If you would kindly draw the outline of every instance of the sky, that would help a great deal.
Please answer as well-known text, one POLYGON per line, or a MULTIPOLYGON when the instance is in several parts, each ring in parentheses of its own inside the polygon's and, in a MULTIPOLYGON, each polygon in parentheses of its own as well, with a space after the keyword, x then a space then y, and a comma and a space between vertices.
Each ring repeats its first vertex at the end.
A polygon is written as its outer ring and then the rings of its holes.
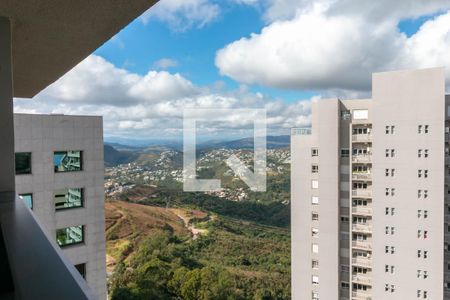
MULTIPOLYGON (((370 97, 372 72, 442 66, 446 67, 446 86, 450 88, 450 0, 419 1, 411 0, 161 0, 61 78, 31 99, 15 99, 15 112, 32 113, 59 113, 81 115, 103 115, 105 139, 169 139, 181 137, 183 108, 210 108, 235 109, 262 108, 267 110, 268 134, 288 134, 291 127, 310 127, 311 101, 334 97, 345 99, 370 97)), ((224 116, 224 120, 215 125, 199 125, 198 133, 211 138, 236 138, 250 135, 253 123, 248 116, 237 113, 224 116)), ((213 121, 215 116, 206 116, 213 121)))

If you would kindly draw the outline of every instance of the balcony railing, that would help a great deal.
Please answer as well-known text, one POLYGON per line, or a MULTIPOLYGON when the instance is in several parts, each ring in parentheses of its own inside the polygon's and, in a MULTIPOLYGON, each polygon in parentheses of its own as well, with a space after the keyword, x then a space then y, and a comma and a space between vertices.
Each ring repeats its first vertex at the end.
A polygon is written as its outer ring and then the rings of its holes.
POLYGON ((372 241, 352 241, 352 247, 364 250, 370 250, 372 249, 371 242, 372 241))
POLYGON ((370 274, 366 274, 358 273, 360 274, 356 274, 352 275, 352 281, 355 283, 359 283, 369 285, 371 284, 371 278, 370 274))
POLYGON ((371 173, 361 172, 360 173, 356 172, 354 173, 352 173, 352 180, 358 180, 367 181, 371 181, 372 179, 371 173))
POLYGON ((365 291, 356 291, 352 292, 352 299, 355 300, 372 300, 371 294, 369 292, 365 291))
POLYGON ((353 134, 352 137, 352 141, 355 142, 370 142, 371 140, 371 134, 353 134))
POLYGON ((311 128, 292 128, 291 131, 291 135, 310 135, 311 133, 311 128))
POLYGON ((86 282, 68 259, 63 254, 61 249, 57 246, 55 241, 51 241, 44 232, 42 227, 29 209, 25 205, 21 199, 15 196, 14 192, 2 192, 0 196, 0 220, 3 246, 0 252, 4 256, 2 260, 2 281, 10 279, 12 283, 11 287, 7 293, 0 293, 0 299, 18 299, 79 300, 96 299, 86 282), (5 268, 5 264, 9 265, 9 271, 5 268))
POLYGON ((370 154, 361 154, 357 155, 353 155, 352 158, 352 163, 371 163, 372 157, 372 155, 370 154))
POLYGON ((357 197, 371 197, 372 195, 372 191, 369 189, 356 189, 352 190, 352 196, 357 197))
POLYGON ((352 258, 352 264, 354 265, 363 266, 361 267, 371 268, 372 262, 371 264, 371 259, 366 257, 359 257, 357 258, 352 258))
POLYGON ((372 207, 366 206, 353 206, 352 209, 352 213, 357 214, 367 215, 371 215, 372 213, 372 207))
POLYGON ((356 232, 371 233, 372 231, 372 226, 368 224, 353 224, 352 227, 352 231, 356 232))

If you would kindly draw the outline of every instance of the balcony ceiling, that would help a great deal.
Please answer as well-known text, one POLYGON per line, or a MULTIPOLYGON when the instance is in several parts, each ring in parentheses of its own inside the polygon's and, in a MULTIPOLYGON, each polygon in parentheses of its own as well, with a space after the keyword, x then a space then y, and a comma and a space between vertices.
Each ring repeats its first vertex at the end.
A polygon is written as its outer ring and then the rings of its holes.
POLYGON ((50 0, 0 0, 0 15, 10 18, 12 25, 12 44, 14 91, 14 97, 32 97, 59 78, 81 61, 133 20, 153 5, 158 0, 80 0, 72 1, 50 0))

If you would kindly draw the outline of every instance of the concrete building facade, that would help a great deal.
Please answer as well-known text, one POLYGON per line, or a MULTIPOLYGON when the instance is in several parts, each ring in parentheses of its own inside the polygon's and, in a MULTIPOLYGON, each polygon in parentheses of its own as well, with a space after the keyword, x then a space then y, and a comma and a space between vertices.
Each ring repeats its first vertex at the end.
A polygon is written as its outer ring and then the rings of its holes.
POLYGON ((98 299, 106 299, 106 291, 104 193, 103 130, 102 117, 53 115, 14 114, 16 163, 16 191, 33 211, 34 215, 43 228, 49 239, 59 246, 70 261, 86 280, 93 293, 97 295, 98 299))
POLYGON ((447 184, 449 174, 449 110, 450 98, 445 96, 445 80, 443 68, 377 73, 372 76, 372 99, 350 100, 329 99, 314 101, 312 107, 312 129, 293 129, 291 138, 292 172, 291 176, 292 238, 292 277, 293 299, 358 299, 450 299, 449 253, 450 190, 447 184))

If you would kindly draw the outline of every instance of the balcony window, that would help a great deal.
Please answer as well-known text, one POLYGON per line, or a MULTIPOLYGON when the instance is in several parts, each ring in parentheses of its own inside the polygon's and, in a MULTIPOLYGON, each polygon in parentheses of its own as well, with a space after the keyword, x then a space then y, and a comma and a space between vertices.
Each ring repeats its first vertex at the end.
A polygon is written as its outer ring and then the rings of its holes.
POLYGON ((318 253, 319 251, 319 245, 314 243, 312 245, 312 252, 314 253, 318 253))
POLYGON ((75 267, 83 278, 86 278, 86 264, 84 263, 79 264, 75 265, 75 267))
POLYGON ((56 237, 58 245, 61 247, 78 244, 84 243, 84 226, 82 225, 78 225, 80 226, 76 226, 59 229, 56 230, 56 237))
POLYGON ((57 210, 73 208, 83 207, 84 203, 84 190, 81 188, 67 188, 59 190, 58 190, 54 192, 55 209, 57 210))
POLYGON ((311 199, 311 203, 314 205, 318 205, 319 203, 319 197, 315 196, 312 196, 311 199))
POLYGON ((311 151, 311 156, 314 156, 312 157, 317 156, 318 156, 319 152, 318 148, 312 148, 311 151))
POLYGON ((319 166, 317 165, 312 165, 311 168, 311 172, 314 173, 318 173, 319 171, 319 166))
POLYGON ((319 220, 319 214, 316 212, 312 212, 312 220, 319 220))
POLYGON ((319 261, 317 260, 312 260, 312 268, 314 269, 318 269, 319 267, 319 261))
POLYGON ((17 152, 19 153, 15 153, 15 171, 16 175, 29 174, 31 174, 32 169, 31 168, 31 152, 17 152))
POLYGON ((314 275, 312 277, 312 284, 316 284, 315 285, 319 284, 319 277, 314 275))
POLYGON ((25 205, 31 209, 33 208, 33 198, 31 193, 26 193, 28 194, 19 194, 19 197, 24 201, 25 205))
POLYGON ((81 171, 82 169, 82 151, 61 151, 57 152, 54 152, 54 168, 55 172, 62 172, 81 171))

